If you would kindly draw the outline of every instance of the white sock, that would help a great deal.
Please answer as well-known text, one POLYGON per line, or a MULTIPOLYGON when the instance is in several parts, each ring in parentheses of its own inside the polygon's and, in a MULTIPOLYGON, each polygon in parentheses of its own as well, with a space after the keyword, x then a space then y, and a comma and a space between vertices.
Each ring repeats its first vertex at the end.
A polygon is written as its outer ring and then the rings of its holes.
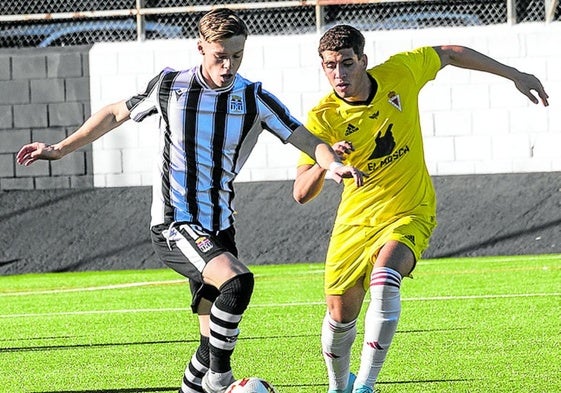
POLYGON ((360 367, 355 386, 364 386, 373 387, 379 374, 396 331, 401 310, 400 294, 401 274, 390 268, 382 267, 373 269, 370 286, 371 300, 365 316, 365 330, 360 367))
POLYGON ((352 345, 356 337, 356 320, 348 323, 340 323, 333 320, 327 312, 323 320, 322 331, 322 346, 324 358, 327 368, 329 383, 329 389, 345 389, 349 380, 351 349, 352 345))
POLYGON ((235 381, 233 375, 232 370, 222 373, 215 372, 209 369, 208 374, 208 378, 209 382, 211 385, 220 387, 221 386, 228 386, 235 381))

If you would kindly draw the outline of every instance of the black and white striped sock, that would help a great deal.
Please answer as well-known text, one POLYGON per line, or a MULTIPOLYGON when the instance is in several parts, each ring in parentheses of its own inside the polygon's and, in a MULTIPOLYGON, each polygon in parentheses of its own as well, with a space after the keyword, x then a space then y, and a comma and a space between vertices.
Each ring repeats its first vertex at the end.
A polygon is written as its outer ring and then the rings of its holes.
POLYGON ((236 345, 239 332, 238 326, 241 320, 242 316, 248 305, 253 291, 254 279, 252 273, 245 273, 235 277, 223 284, 220 289, 220 294, 216 299, 211 309, 210 318, 210 370, 215 373, 228 373, 231 369, 230 359, 236 345))
POLYGON ((203 393, 203 390, 201 386, 201 380, 208 370, 209 366, 209 337, 200 335, 200 344, 196 352, 191 359, 185 370, 181 388, 178 393, 203 393))

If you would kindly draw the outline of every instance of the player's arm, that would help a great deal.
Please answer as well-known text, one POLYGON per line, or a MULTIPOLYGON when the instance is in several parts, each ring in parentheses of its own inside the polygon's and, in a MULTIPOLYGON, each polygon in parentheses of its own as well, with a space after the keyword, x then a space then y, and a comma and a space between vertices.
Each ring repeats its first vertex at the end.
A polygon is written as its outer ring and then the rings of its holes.
POLYGON ((16 157, 18 163, 27 166, 40 159, 45 160, 57 160, 74 151, 94 141, 123 123, 130 118, 130 112, 127 107, 125 101, 120 101, 106 106, 94 114, 79 128, 73 133, 58 143, 51 145, 40 142, 36 142, 23 146, 18 153, 16 157))
POLYGON ((364 173, 354 167, 344 165, 333 148, 314 135, 303 126, 299 126, 286 141, 313 158, 314 158, 318 166, 324 170, 330 170, 335 181, 340 182, 342 178, 353 178, 357 187, 362 186, 364 173))
MULTIPOLYGON (((326 170, 316 163, 312 165, 308 164, 298 166, 296 178, 293 185, 293 197, 298 203, 303 204, 315 198, 321 191, 323 187, 326 171, 326 170)), ((340 159, 344 159, 354 149, 351 143, 346 141, 341 141, 334 144, 332 148, 335 153, 340 159)))
POLYGON ((544 106, 548 106, 548 95, 540 81, 536 76, 522 72, 513 67, 504 64, 499 62, 494 59, 472 49, 463 46, 451 45, 433 47, 439 55, 441 62, 441 67, 448 65, 491 73, 511 80, 519 91, 526 96, 536 105, 540 102, 533 92, 537 94, 544 106))
POLYGON ((311 165, 304 165, 298 166, 295 180, 293 184, 293 197, 298 203, 303 204, 315 198, 321 191, 323 187, 326 170, 322 168, 317 164, 311 165))

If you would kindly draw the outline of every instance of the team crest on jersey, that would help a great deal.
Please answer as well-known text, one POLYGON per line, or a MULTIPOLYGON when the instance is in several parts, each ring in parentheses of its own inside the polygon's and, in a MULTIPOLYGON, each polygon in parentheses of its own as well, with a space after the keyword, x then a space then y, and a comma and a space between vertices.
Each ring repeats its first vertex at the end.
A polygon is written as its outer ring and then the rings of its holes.
POLYGON ((400 96, 394 91, 390 91, 388 94, 388 102, 391 104, 400 111, 402 111, 400 96))
POLYGON ((229 112, 234 113, 243 113, 244 111, 244 105, 243 98, 240 96, 236 95, 232 95, 229 99, 229 112))
POLYGON ((197 246, 201 252, 205 253, 209 251, 213 248, 213 244, 211 240, 207 237, 200 237, 195 240, 195 242, 197 246))

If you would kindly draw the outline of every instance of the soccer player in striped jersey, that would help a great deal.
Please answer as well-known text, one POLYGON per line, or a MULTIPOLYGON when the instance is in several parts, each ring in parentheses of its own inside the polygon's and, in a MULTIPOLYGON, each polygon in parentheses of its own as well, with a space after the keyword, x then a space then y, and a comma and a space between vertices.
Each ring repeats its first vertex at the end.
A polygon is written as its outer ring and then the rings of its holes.
POLYGON ((159 118, 159 142, 156 159, 157 177, 154 181, 151 214, 151 234, 154 248, 163 262, 189 279, 193 299, 192 308, 199 318, 200 344, 186 367, 180 393, 222 393, 234 380, 230 362, 238 336, 238 326, 252 295, 254 278, 247 266, 238 260, 234 229, 233 182, 254 147, 261 132, 266 129, 285 143, 290 143, 313 157, 323 168, 332 170, 336 177, 353 178, 357 186, 363 185, 362 173, 353 167, 343 165, 331 147, 309 132, 274 95, 263 89, 261 83, 249 81, 237 73, 242 61, 248 31, 244 22, 232 10, 221 8, 206 13, 200 20, 197 48, 202 57, 201 65, 182 71, 166 69, 149 82, 144 92, 105 107, 93 115, 75 132, 60 142, 52 145, 37 142, 24 146, 17 155, 18 164, 29 165, 39 159, 56 160, 97 139, 128 120, 140 121, 152 115, 159 118))
MULTIPOLYGON (((326 258, 325 287, 327 309, 322 328, 322 345, 329 378, 329 393, 371 393, 393 338, 401 311, 400 290, 402 278, 410 275, 426 247, 436 223, 436 201, 434 189, 425 163, 418 105, 419 90, 444 67, 449 65, 491 73, 511 80, 519 90, 533 102, 548 106, 548 97, 541 83, 535 76, 518 71, 471 49, 459 46, 426 47, 393 56, 384 63, 368 69, 363 35, 352 26, 340 25, 328 30, 320 40, 318 50, 324 72, 333 90, 310 111, 307 126, 314 133, 332 146, 345 162, 369 175, 360 189, 346 180, 326 258), (360 366, 356 376, 350 372, 351 347, 355 339, 357 318, 368 290, 371 299, 365 314, 364 338, 360 366)), ((304 152, 299 161, 293 192, 296 200, 301 203, 311 200, 321 191, 326 170, 304 152)))

